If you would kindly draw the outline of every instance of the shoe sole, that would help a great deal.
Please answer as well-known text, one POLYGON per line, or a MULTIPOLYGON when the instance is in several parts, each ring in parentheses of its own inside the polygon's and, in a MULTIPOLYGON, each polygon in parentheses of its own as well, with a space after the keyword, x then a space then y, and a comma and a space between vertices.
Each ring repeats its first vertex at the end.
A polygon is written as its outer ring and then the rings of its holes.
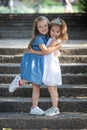
POLYGON ((31 114, 30 112, 30 115, 37 116, 44 116, 44 114, 41 115, 37 114, 31 114))
POLYGON ((56 116, 61 113, 56 113, 58 114, 49 115, 45 114, 45 116, 56 116))

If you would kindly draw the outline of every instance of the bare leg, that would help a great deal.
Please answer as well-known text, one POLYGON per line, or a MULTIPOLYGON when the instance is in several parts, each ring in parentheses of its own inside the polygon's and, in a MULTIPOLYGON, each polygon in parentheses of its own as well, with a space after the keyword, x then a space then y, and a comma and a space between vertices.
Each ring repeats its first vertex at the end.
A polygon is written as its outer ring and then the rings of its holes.
POLYGON ((40 93, 40 86, 35 84, 32 84, 33 89, 32 96, 32 106, 34 107, 38 106, 38 104, 40 93))
POLYGON ((52 102, 52 106, 55 108, 59 107, 58 106, 58 96, 57 87, 49 86, 48 89, 49 92, 51 97, 52 102))
POLYGON ((29 82, 27 80, 21 79, 20 84, 23 85, 27 84, 29 82))
POLYGON ((40 94, 40 86, 35 84, 32 84, 33 89, 32 94, 32 106, 30 112, 30 114, 37 115, 43 115, 44 113, 44 111, 38 107, 39 98, 40 94))

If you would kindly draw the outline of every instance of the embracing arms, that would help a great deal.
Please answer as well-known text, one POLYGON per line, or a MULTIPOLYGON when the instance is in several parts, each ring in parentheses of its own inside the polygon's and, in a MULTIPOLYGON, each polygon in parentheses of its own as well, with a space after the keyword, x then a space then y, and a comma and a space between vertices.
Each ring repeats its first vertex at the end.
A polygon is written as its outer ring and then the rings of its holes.
POLYGON ((48 47, 47 48, 45 44, 40 44, 39 46, 41 50, 42 51, 33 50, 32 48, 27 50, 29 51, 27 52, 36 54, 41 55, 45 55, 50 54, 50 53, 60 49, 61 47, 61 45, 59 43, 58 45, 56 41, 52 41, 48 47))

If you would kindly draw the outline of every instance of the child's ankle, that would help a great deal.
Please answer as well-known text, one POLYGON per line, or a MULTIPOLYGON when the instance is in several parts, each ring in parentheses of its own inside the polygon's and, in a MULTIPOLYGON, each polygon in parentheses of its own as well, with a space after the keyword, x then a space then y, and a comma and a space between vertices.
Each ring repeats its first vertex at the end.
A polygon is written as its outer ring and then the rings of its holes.
POLYGON ((23 85, 21 84, 21 80, 18 81, 19 86, 23 85))

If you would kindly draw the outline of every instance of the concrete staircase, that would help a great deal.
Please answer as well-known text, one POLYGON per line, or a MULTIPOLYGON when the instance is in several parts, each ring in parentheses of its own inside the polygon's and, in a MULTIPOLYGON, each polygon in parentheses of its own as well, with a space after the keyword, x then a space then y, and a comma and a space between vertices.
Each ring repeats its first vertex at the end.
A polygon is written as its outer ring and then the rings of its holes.
POLYGON ((13 15, 5 14, 0 14, 0 39, 16 38, 16 39, 19 38, 19 39, 21 38, 25 39, 27 38, 31 38, 32 34, 32 30, 33 22, 35 18, 41 15, 43 15, 49 18, 49 20, 51 20, 55 18, 60 17, 64 19, 66 21, 68 28, 69 39, 72 40, 72 39, 81 40, 79 39, 84 40, 84 39, 87 40, 87 13, 78 13, 68 14, 64 14, 60 13, 62 14, 11 14, 13 15))
MULTIPOLYGON (((33 116, 29 114, 30 109, 31 105, 31 100, 32 88, 31 84, 26 85, 21 87, 12 94, 9 93, 8 90, 9 85, 14 78, 16 74, 20 73, 20 64, 21 58, 27 47, 29 39, 25 40, 23 39, 21 40, 15 39, 13 40, 9 39, 11 40, 0 40, 0 129, 5 128, 12 128, 13 130, 17 129, 24 130, 64 130, 70 129, 85 130, 87 129, 87 41, 75 41, 73 40, 63 44, 62 46, 61 53, 60 61, 61 65, 62 75, 63 81, 63 85, 58 88, 59 96, 59 108, 61 113, 57 116, 50 117, 40 116, 33 116)), ((49 94, 47 90, 46 86, 41 86, 41 93, 39 105, 42 109, 46 110, 47 109, 51 106, 51 102, 49 94)))

